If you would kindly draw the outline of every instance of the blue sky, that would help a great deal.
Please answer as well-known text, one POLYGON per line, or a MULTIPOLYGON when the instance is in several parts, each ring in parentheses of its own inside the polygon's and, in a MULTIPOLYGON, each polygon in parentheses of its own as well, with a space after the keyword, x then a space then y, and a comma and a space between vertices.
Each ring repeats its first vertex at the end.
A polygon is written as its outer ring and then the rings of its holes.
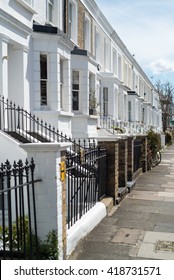
POLYGON ((146 74, 153 83, 159 79, 163 84, 168 81, 174 85, 174 0, 101 0, 96 0, 97 4, 110 23, 127 47, 130 52, 135 55, 135 58, 146 74))

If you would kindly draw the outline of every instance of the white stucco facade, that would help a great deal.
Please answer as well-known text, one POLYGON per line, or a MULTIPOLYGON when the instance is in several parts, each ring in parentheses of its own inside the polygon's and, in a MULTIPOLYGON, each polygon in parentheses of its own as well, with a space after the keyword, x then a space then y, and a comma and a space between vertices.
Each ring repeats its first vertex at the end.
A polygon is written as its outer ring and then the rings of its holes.
POLYGON ((100 118, 110 119, 123 124, 135 121, 139 125, 152 126, 154 129, 161 130, 161 113, 159 107, 159 99, 154 97, 154 93, 153 85, 135 60, 94 1, 81 1, 88 21, 88 26, 91 26, 90 37, 83 43, 87 45, 87 53, 72 52, 75 45, 78 50, 79 46, 77 34, 79 33, 78 18, 78 5, 77 1, 72 1, 74 18, 73 29, 75 34, 69 34, 67 29, 67 35, 64 35, 65 23, 63 1, 55 2, 50 9, 47 1, 36 1, 15 0, 11 1, 2 1, 0 12, 1 21, 0 30, 0 55, 2 58, 2 63, 0 66, 0 93, 10 100, 30 111, 67 135, 76 138, 81 138, 85 137, 93 138, 97 137, 97 129, 100 118), (47 105, 41 104, 41 74, 40 55, 47 55, 47 105), (78 110, 74 110, 73 106, 72 87, 72 71, 79 71, 79 106, 78 110), (92 89, 95 93, 95 97, 98 105, 95 109, 95 116, 91 117, 89 99, 89 95, 91 88, 90 76, 92 76, 92 89), (129 116, 129 100, 133 109, 130 122, 129 116), (133 91, 136 93, 129 98, 127 91, 133 91))
MULTIPOLYGON (((57 130, 64 135, 77 139, 92 138, 99 139, 99 135, 113 139, 110 132, 118 126, 124 129, 125 135, 131 134, 135 135, 146 132, 150 127, 160 133, 162 129, 162 117, 159 97, 153 85, 140 66, 119 37, 94 0, 70 0, 68 8, 63 0, 50 2, 46 0, 0 0, 0 95, 24 109, 29 113, 33 114, 53 129, 57 130)), ((38 204, 39 234, 42 238, 53 228, 58 229, 58 235, 61 249, 62 247, 62 186, 58 178, 60 177, 59 166, 61 158, 61 150, 67 148, 55 143, 48 145, 42 143, 21 145, 0 130, 1 154, 0 158, 3 163, 7 158, 12 161, 20 159, 25 160, 26 156, 33 157, 37 167, 35 175, 43 179, 43 190, 37 189, 38 204), (51 217, 45 226, 45 219, 47 215, 51 217)), ((106 215, 105 207, 101 204, 96 206, 97 211, 97 218, 92 214, 88 214, 87 225, 84 220, 68 232, 68 254, 70 254, 79 239, 106 215), (81 235, 77 236, 80 227, 82 227, 81 235)), ((2 117, 7 108, 1 106, 2 117)))

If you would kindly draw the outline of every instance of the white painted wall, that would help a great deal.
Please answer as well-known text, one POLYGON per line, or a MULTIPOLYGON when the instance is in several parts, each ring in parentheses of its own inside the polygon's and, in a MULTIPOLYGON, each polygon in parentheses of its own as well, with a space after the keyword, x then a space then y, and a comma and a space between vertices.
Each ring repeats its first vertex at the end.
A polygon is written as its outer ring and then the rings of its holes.
POLYGON ((1 131, 0 132, 0 163, 4 163, 7 159, 12 163, 15 161, 17 161, 20 159, 24 161, 25 161, 27 157, 27 153, 21 148, 19 147, 19 143, 9 136, 1 131))
POLYGON ((30 7, 27 5, 22 5, 24 1, 22 0, 13 1, 9 0, 1 0, 0 3, 1 9, 6 13, 12 17, 13 17, 21 23, 27 27, 32 27, 32 20, 33 14, 36 12, 32 9, 31 5, 30 7))
POLYGON ((106 216, 106 209, 105 205, 101 202, 99 202, 92 208, 79 220, 69 229, 67 231, 67 256, 69 256, 75 248, 79 241, 83 238, 106 216))
POLYGON ((53 143, 44 143, 40 144, 39 143, 35 144, 22 144, 21 146, 27 153, 29 159, 33 157, 35 164, 35 179, 42 179, 42 182, 36 184, 35 187, 36 202, 37 224, 38 236, 43 240, 45 240, 46 236, 49 232, 49 231, 56 230, 58 234, 59 257, 61 260, 63 256, 62 245, 63 232, 62 213, 62 190, 63 186, 60 180, 60 169, 59 165, 61 160, 61 151, 66 149, 70 146, 62 142, 61 144, 53 143))

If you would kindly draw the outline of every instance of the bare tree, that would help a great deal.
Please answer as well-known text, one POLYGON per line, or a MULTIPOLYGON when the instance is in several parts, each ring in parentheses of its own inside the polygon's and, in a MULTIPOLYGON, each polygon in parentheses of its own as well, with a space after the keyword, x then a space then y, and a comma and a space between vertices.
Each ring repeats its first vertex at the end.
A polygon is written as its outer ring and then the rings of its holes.
POLYGON ((173 102, 174 86, 169 82, 167 82, 163 84, 162 85, 161 81, 157 81, 155 85, 157 91, 158 91, 160 99, 161 107, 162 111, 162 115, 163 131, 165 132, 170 126, 170 121, 172 120, 173 112, 173 106, 174 106, 173 102))

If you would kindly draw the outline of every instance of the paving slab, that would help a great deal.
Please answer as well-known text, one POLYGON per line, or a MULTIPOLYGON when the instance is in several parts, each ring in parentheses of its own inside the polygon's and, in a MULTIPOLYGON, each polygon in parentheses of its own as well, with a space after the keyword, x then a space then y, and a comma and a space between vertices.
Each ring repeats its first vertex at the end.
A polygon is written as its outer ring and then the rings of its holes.
POLYGON ((137 242, 140 236, 142 231, 137 229, 121 228, 117 231, 117 233, 116 234, 111 241, 113 243, 121 243, 125 244, 136 245, 137 242))
POLYGON ((161 164, 151 170, 151 171, 144 173, 137 179, 135 188, 121 201, 119 205, 113 207, 106 217, 83 239, 79 243, 75 249, 75 259, 90 260, 130 260, 150 259, 169 260, 174 260, 174 145, 169 147, 162 152, 162 159, 161 164))
POLYGON ((158 232, 146 232, 144 236, 144 238, 140 246, 139 252, 138 252, 137 256, 140 257, 152 258, 157 259, 170 260, 174 259, 174 233, 158 232))

